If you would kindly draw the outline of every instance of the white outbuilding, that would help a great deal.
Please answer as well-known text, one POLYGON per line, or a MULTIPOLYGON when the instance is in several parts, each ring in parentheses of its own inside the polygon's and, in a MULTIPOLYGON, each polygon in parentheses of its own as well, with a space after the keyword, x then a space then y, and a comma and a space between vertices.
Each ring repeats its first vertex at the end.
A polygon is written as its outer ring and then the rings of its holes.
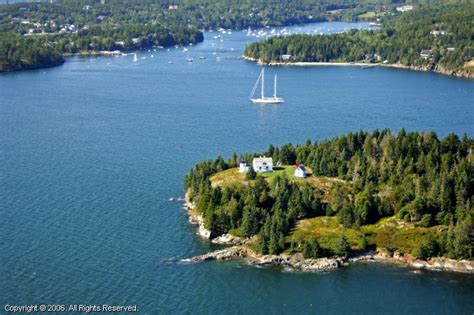
POLYGON ((239 173, 243 173, 247 172, 249 168, 246 162, 245 161, 241 161, 239 165, 239 173))
POLYGON ((294 175, 295 177, 300 178, 306 178, 307 174, 304 165, 298 165, 295 170, 294 175))

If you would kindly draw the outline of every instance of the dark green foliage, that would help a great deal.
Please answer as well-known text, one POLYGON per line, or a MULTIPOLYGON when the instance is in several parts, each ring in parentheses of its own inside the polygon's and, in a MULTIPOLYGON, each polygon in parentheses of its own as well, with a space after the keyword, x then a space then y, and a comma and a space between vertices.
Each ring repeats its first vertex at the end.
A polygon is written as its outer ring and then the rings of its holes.
POLYGON ((257 176, 257 174, 253 168, 254 167, 249 167, 249 169, 246 174, 245 176, 247 180, 254 180, 257 176))
POLYGON ((245 237, 249 237, 258 233, 260 228, 259 223, 258 213, 257 209, 246 206, 244 209, 242 220, 242 225, 243 233, 245 237))
MULTIPOLYGON (((351 133, 317 143, 308 142, 301 146, 270 147, 268 152, 280 157, 287 156, 304 163, 314 171, 315 175, 337 177, 344 180, 331 188, 329 201, 323 201, 324 192, 305 185, 298 185, 286 176, 276 176, 269 185, 261 175, 247 185, 239 185, 223 188, 211 187, 209 179, 211 175, 231 166, 220 158, 213 161, 204 161, 195 166, 186 177, 185 186, 191 199, 196 203, 198 211, 204 215, 206 226, 219 233, 225 233, 232 229, 242 229, 244 236, 259 235, 259 250, 264 253, 279 253, 287 247, 283 239, 300 219, 324 215, 336 215, 342 225, 349 228, 374 223, 381 218, 394 215, 423 227, 427 227, 440 224, 451 225, 440 241, 440 254, 456 258, 471 258, 473 253, 474 226, 473 222, 474 210, 471 206, 474 192, 474 160, 471 155, 474 140, 466 136, 461 139, 452 133, 440 141, 434 133, 407 132, 402 129, 396 136, 388 130, 351 133)), ((244 159, 249 163, 256 154, 241 156, 232 160, 244 159)), ((420 256, 426 248, 420 248, 420 256)))
POLYGON ((335 254, 339 256, 345 256, 349 255, 351 248, 349 244, 345 235, 342 235, 337 242, 337 245, 335 250, 335 254))
POLYGON ((432 216, 431 214, 424 214, 419 223, 419 226, 424 227, 431 227, 433 225, 433 221, 432 216))
POLYGON ((439 247, 437 243, 434 239, 433 237, 429 236, 427 240, 423 243, 421 244, 414 250, 413 254, 416 258, 425 260, 429 258, 437 256, 439 252, 439 247))
POLYGON ((383 62, 433 69, 438 66, 446 70, 454 70, 472 71, 463 68, 466 62, 471 60, 474 56, 473 36, 474 32, 474 6, 468 2, 455 4, 442 4, 423 7, 412 11, 387 18, 380 30, 355 30, 340 34, 328 35, 295 35, 280 37, 273 37, 261 42, 249 44, 244 51, 246 56, 266 62, 274 61, 281 62, 281 56, 287 54, 292 56, 290 61, 307 62, 383 62), (419 54, 423 50, 431 50, 432 58, 424 58, 419 54), (439 36, 435 36, 429 33, 435 30, 443 30, 447 34, 439 36))
POLYGON ((306 258, 320 258, 324 256, 323 251, 316 239, 313 238, 308 241, 305 241, 302 245, 302 253, 305 259, 306 258))
POLYGON ((473 257, 474 253, 474 211, 471 209, 469 214, 461 221, 460 220, 456 226, 451 225, 448 231, 444 245, 443 251, 448 257, 455 258, 464 258, 469 259, 473 257))
POLYGON ((0 34, 0 71, 26 70, 40 68, 55 66, 64 62, 61 51, 58 48, 48 44, 46 40, 39 39, 13 34, 0 34))

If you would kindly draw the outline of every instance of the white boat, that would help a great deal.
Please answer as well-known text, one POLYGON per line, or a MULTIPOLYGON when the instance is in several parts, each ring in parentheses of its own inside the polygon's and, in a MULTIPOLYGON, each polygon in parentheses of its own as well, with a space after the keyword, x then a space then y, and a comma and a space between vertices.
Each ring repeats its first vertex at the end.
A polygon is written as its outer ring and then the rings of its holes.
POLYGON ((277 94, 277 77, 275 74, 274 79, 274 91, 273 96, 267 98, 264 94, 264 71, 265 69, 263 68, 254 86, 250 95, 250 99, 253 103, 260 104, 276 104, 283 103, 284 101, 283 97, 278 97, 277 94), (254 98, 255 93, 257 88, 260 81, 261 81, 261 97, 259 98, 254 98))
POLYGON ((138 59, 136 53, 134 53, 134 57, 133 62, 136 63, 138 62, 138 59))

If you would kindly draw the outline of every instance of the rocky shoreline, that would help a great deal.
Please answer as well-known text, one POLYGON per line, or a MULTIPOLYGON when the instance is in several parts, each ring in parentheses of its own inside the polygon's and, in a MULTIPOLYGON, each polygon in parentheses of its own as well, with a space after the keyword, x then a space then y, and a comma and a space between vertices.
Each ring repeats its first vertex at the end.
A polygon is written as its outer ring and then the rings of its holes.
POLYGON ((251 239, 234 236, 227 234, 221 235, 217 235, 204 227, 203 217, 195 212, 194 204, 189 201, 188 192, 185 197, 185 207, 189 215, 189 221, 193 224, 198 224, 198 229, 197 234, 215 244, 232 245, 231 247, 196 256, 190 258, 180 259, 184 263, 193 263, 216 260, 219 261, 238 260, 242 260, 249 265, 260 267, 279 267, 286 270, 306 272, 322 272, 333 271, 344 266, 348 266, 355 263, 374 262, 393 264, 410 267, 421 270, 458 272, 463 273, 474 273, 474 261, 449 259, 450 258, 438 257, 427 260, 416 259, 411 254, 402 254, 396 251, 393 254, 383 250, 360 252, 349 257, 309 258, 304 258, 301 253, 292 254, 268 255, 262 255, 245 246, 251 239))
POLYGON ((275 255, 261 255, 241 245, 237 245, 228 248, 180 260, 184 263, 194 263, 214 260, 218 261, 241 260, 247 264, 252 266, 263 267, 278 267, 289 271, 312 272, 324 272, 333 271, 345 266, 357 263, 375 262, 399 265, 421 270, 436 271, 445 271, 465 273, 474 273, 474 262, 463 260, 456 260, 438 257, 426 261, 413 258, 411 255, 403 255, 397 254, 390 256, 382 252, 366 252, 350 257, 308 258, 304 258, 302 254, 298 253, 291 255, 287 254, 275 255))
POLYGON ((295 66, 306 67, 329 66, 352 66, 372 68, 373 67, 384 67, 401 69, 424 72, 432 72, 449 76, 468 79, 474 79, 474 74, 464 70, 447 70, 438 65, 414 66, 407 66, 399 63, 395 64, 370 63, 356 62, 274 62, 264 63, 251 57, 243 56, 244 60, 255 62, 260 65, 273 66, 295 66))
POLYGON ((204 227, 204 220, 202 216, 196 212, 194 208, 194 204, 189 201, 189 195, 190 194, 186 193, 185 198, 185 207, 188 213, 189 217, 189 222, 192 224, 198 225, 197 235, 198 235, 202 238, 209 240, 212 244, 231 245, 242 245, 248 243, 251 239, 238 237, 228 234, 219 235, 209 230, 204 227))

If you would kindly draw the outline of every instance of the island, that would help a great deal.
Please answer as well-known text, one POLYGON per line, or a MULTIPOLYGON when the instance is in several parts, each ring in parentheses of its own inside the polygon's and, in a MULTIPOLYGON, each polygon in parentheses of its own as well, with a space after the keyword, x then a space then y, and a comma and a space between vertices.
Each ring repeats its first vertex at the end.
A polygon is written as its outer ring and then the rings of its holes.
POLYGON ((278 65, 316 66, 325 65, 353 65, 368 68, 375 66, 381 66, 401 68, 423 71, 430 71, 459 77, 474 78, 474 47, 473 43, 474 25, 474 5, 467 3, 455 3, 422 6, 400 9, 395 15, 384 15, 381 19, 381 29, 363 30, 352 30, 344 33, 329 35, 297 35, 274 37, 258 42, 247 45, 244 54, 245 58, 264 64, 278 65))
POLYGON ((420 268, 466 272, 474 272, 474 209, 473 205, 474 183, 474 159, 472 155, 474 140, 466 135, 461 138, 453 133, 440 140, 434 132, 408 132, 402 129, 396 135, 387 129, 370 133, 361 131, 318 142, 307 141, 302 145, 287 144, 280 147, 269 146, 267 151, 256 154, 234 155, 226 161, 221 157, 199 163, 185 176, 186 202, 192 222, 199 223, 199 234, 215 243, 235 245, 225 249, 184 260, 188 262, 218 259, 244 259, 253 265, 271 265, 306 271, 332 270, 351 262, 373 260, 406 264, 420 268))

